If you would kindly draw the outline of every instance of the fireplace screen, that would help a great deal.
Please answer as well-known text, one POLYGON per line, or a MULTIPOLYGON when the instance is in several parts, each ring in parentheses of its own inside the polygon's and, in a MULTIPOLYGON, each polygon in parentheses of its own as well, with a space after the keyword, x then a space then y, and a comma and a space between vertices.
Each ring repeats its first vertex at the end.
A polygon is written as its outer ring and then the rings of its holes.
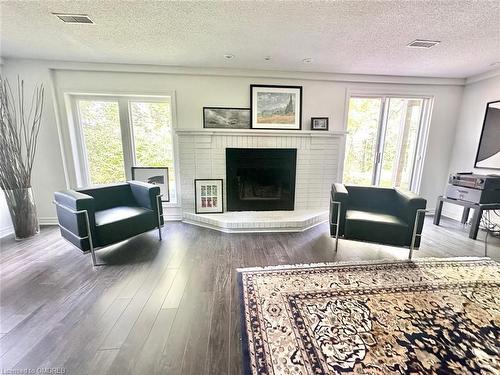
POLYGON ((284 194, 283 182, 290 178, 287 170, 276 168, 264 168, 260 169, 256 168, 240 168, 237 173, 237 179, 239 195, 239 199, 244 200, 280 200, 284 194))
POLYGON ((226 149, 227 205, 229 211, 256 210, 293 210, 294 206, 296 162, 296 149, 226 149))

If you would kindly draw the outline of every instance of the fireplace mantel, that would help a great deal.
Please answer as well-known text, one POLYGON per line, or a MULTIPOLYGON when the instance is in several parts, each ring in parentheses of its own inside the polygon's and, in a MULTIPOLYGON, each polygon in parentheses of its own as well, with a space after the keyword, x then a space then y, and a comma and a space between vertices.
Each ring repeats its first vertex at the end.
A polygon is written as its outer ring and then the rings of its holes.
POLYGON ((330 137, 339 138, 344 136, 348 133, 345 131, 322 131, 300 130, 272 130, 250 129, 177 129, 175 133, 179 136, 191 136, 195 135, 208 136, 212 135, 223 136, 252 137, 258 136, 261 137, 275 137, 279 136, 294 137, 330 137))

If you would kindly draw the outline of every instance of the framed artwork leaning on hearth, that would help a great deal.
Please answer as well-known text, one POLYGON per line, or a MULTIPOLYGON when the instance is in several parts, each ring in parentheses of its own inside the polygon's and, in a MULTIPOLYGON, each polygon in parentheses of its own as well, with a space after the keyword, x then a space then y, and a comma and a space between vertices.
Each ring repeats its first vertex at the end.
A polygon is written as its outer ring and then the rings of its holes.
POLYGON ((195 185, 195 214, 212 213, 223 213, 223 179, 195 179, 194 183, 195 185))

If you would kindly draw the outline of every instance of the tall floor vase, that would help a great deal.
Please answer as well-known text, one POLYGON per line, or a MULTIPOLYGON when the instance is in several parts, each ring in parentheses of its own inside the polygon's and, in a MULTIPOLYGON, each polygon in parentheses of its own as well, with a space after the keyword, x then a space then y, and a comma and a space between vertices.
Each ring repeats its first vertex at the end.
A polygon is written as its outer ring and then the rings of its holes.
POLYGON ((16 240, 22 240, 33 236, 39 233, 39 226, 36 207, 33 196, 32 189, 31 187, 27 188, 22 188, 10 190, 4 190, 6 201, 10 214, 14 228, 16 240))

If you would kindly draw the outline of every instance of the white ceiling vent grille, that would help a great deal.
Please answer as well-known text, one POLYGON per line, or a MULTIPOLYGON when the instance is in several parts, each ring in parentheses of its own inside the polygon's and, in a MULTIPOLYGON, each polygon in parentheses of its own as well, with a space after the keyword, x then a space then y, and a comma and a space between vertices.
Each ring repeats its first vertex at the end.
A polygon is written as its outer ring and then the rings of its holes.
POLYGON ((83 24, 94 24, 94 22, 90 19, 88 15, 80 14, 71 14, 53 13, 53 15, 54 15, 61 20, 66 23, 83 24))
POLYGON ((427 49, 432 47, 440 43, 440 41, 425 40, 417 39, 407 45, 407 47, 414 48, 425 48, 427 49))

